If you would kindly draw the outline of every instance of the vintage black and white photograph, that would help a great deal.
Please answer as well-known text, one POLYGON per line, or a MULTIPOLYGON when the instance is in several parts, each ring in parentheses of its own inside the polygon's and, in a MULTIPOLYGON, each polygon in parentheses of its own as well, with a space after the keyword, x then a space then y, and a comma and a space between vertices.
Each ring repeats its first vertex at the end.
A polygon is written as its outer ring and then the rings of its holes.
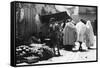
POLYGON ((15 55, 16 59, 15 61, 17 66, 26 65, 49 64, 62 63, 80 62, 97 61, 97 21, 97 7, 95 6, 91 6, 83 5, 85 6, 77 5, 67 5, 57 4, 39 3, 32 3, 22 2, 18 2, 16 3, 15 4, 15 11, 14 11, 16 15, 15 16, 16 19, 14 25, 15 23, 15 55))

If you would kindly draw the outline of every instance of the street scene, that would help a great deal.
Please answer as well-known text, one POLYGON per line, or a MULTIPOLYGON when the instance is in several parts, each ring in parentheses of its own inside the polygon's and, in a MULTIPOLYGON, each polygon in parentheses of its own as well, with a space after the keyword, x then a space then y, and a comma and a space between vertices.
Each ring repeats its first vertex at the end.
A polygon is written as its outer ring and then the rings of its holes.
POLYGON ((31 65, 42 64, 61 63, 77 62, 96 61, 97 59, 97 19, 97 8, 93 6, 82 6, 76 5, 72 6, 66 5, 46 4, 28 3, 22 3, 18 2, 20 3, 16 3, 16 51, 16 64, 19 65, 31 65))

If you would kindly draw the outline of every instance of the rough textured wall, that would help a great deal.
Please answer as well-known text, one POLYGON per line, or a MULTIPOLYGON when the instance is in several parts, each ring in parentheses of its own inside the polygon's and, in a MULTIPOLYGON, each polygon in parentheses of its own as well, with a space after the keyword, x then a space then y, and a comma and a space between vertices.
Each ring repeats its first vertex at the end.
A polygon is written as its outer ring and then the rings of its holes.
MULTIPOLYGON (((16 12, 16 38, 19 40, 24 41, 28 41, 29 38, 34 34, 34 35, 41 31, 40 29, 42 28, 40 28, 43 24, 42 25, 39 19, 39 15, 46 15, 54 13, 56 13, 56 9, 55 9, 54 5, 50 5, 38 4, 33 4, 23 3, 19 3, 17 4, 16 5, 16 9, 17 7, 16 12)), ((45 27, 41 29, 46 29, 46 27, 45 27)))

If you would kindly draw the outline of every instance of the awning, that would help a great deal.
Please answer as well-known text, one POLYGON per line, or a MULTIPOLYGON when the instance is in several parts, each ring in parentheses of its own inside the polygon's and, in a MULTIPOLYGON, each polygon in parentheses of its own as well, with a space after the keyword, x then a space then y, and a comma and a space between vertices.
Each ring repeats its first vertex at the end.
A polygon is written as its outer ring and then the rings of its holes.
POLYGON ((49 23, 50 19, 53 18, 56 20, 54 21, 63 21, 68 19, 72 19, 71 18, 67 13, 68 12, 60 12, 58 13, 47 15, 40 16, 40 19, 42 23, 49 23))

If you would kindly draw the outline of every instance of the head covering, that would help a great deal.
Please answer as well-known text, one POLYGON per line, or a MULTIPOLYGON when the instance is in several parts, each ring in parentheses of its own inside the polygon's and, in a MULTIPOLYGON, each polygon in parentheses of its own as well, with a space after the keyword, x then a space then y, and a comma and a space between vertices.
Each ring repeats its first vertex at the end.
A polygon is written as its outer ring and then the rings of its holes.
POLYGON ((86 24, 88 37, 88 41, 86 43, 88 47, 94 46, 94 37, 93 28, 91 24, 91 21, 89 19, 86 24))
POLYGON ((86 23, 86 21, 84 19, 80 19, 80 21, 84 23, 85 25, 86 23))

